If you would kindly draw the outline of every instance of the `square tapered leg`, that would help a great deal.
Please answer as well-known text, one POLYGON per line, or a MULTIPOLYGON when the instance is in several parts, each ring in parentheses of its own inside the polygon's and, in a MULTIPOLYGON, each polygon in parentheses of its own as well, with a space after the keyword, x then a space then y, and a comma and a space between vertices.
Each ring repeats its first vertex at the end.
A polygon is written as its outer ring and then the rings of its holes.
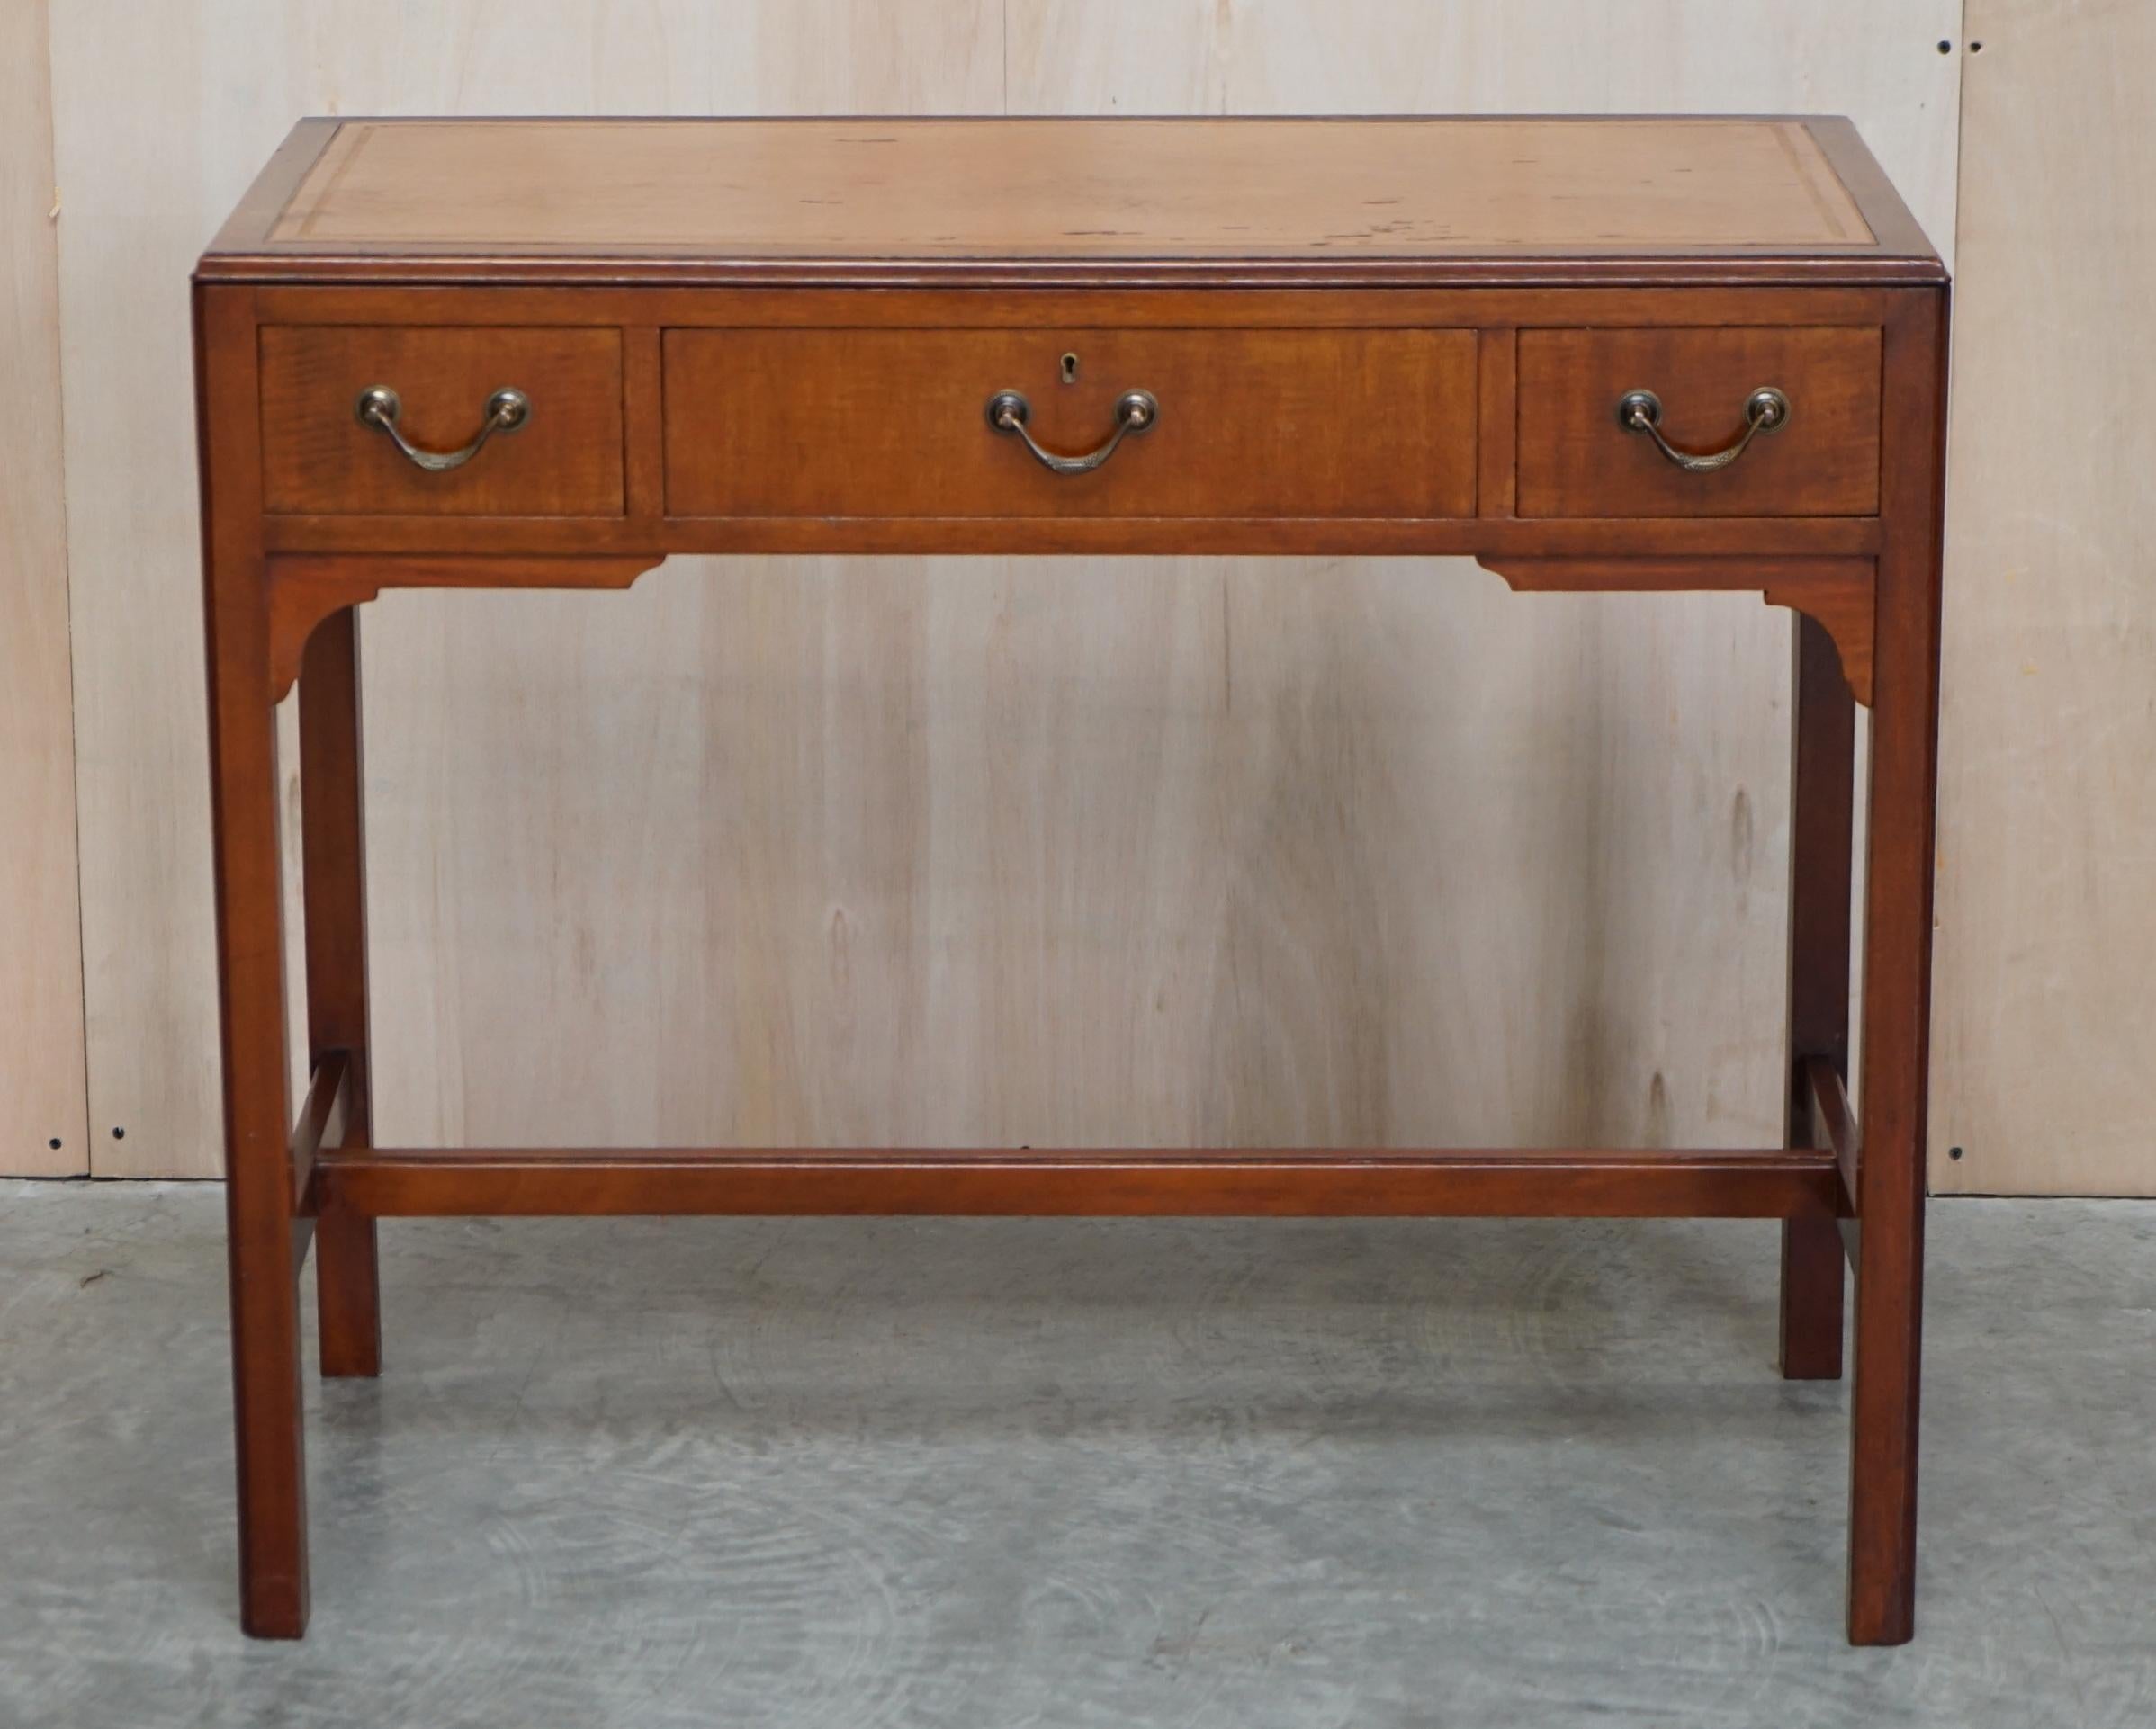
MULTIPOLYGON (((299 683, 308 1026, 312 1061, 342 1051, 348 1063, 345 1146, 372 1145, 359 637, 356 611, 347 606, 320 622, 307 641, 299 683)), ((316 1251, 321 1371, 328 1376, 371 1376, 379 1374, 381 1359, 378 1261, 374 1220, 332 1202, 324 1202, 316 1224, 316 1251)))
MULTIPOLYGON (((1831 634, 1811 616, 1795 614, 1788 1042, 1789 1100, 1784 1144, 1812 1145, 1806 1062, 1820 1058, 1846 1078, 1849 1022, 1855 703, 1831 634)), ((1790 1379, 1836 1379, 1842 1374, 1846 1254, 1836 1221, 1804 1217, 1783 1223, 1781 1266, 1780 1364, 1790 1379)))
POLYGON ((1867 864, 1852 1441, 1848 1632, 1853 1644, 1895 1644, 1913 1637, 1929 1003, 1936 748, 1941 468, 1944 425, 1945 313, 1944 296, 1920 295, 1887 322, 1884 350, 1886 462, 1882 465, 1882 545, 1878 569, 1867 864))

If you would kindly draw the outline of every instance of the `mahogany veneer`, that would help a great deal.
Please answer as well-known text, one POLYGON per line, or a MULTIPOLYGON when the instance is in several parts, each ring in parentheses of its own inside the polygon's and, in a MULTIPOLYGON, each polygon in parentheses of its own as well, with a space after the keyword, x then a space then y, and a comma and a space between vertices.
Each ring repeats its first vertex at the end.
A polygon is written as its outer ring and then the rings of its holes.
POLYGON ((1845 120, 1721 118, 1208 121, 306 121, 293 131, 198 266, 195 288, 245 1626, 256 1635, 297 1637, 308 1616, 297 1275, 315 1248, 325 1374, 378 1373, 377 1216, 467 1213, 1646 1214, 1782 1218, 1783 1374, 1840 1375, 1846 1252, 1856 1268, 1848 1627, 1855 1642, 1911 1636, 1947 284, 1942 265, 1845 120), (670 552, 1472 553, 1523 590, 1744 588, 1796 610, 1788 1130, 1779 1150, 505 1151, 376 1148, 369 1084, 357 607, 390 586, 623 587, 670 552), (296 1112, 286 1092, 274 701, 300 685, 310 1087, 296 1112), (1872 706, 1861 1096, 1848 1096, 1855 704, 1872 706))

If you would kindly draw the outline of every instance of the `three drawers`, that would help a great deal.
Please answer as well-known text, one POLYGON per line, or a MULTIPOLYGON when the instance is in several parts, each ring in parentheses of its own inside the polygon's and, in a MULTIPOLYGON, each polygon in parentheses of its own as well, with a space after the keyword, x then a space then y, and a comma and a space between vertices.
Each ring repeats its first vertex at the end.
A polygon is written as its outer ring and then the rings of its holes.
POLYGON ((642 515, 682 519, 1469 519, 1489 507, 1479 493, 1507 445, 1515 454, 1514 515, 1525 519, 1870 516, 1879 509, 1882 333, 1864 326, 1527 328, 1489 343, 1473 328, 1085 326, 1068 327, 648 327, 299 324, 265 327, 259 354, 265 509, 313 516, 624 518, 632 441, 643 441, 642 515), (642 341, 647 386, 630 409, 624 342, 642 341), (1491 389, 1493 368, 1516 364, 1510 392, 1491 389))

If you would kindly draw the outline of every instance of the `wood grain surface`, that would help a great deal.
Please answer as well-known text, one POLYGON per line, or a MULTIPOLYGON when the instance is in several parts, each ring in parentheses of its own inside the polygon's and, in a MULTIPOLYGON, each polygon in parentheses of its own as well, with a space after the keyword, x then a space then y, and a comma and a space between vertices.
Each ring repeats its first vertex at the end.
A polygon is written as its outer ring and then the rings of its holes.
POLYGON ((311 326, 266 328, 260 334, 266 510, 282 514, 618 515, 624 505, 623 347, 618 331, 311 326), (454 452, 478 436, 495 390, 521 389, 532 404, 524 426, 492 435, 482 458, 445 474, 422 472, 400 453, 383 431, 361 422, 352 409, 360 393, 381 384, 399 392, 398 429, 422 451, 454 452))
POLYGON ((1865 515, 1877 514, 1879 495, 1880 340, 1876 330, 1788 327, 1777 329, 1523 330, 1519 338, 1518 511, 1523 516, 1865 515), (1748 396, 1762 387, 1779 389, 1790 401, 1786 424, 1755 435, 1740 460, 1711 476, 1688 473, 1668 461, 1646 436, 1621 426, 1614 408, 1629 391, 1649 389, 1661 402, 1660 431, 1677 449, 1692 452, 1721 451, 1744 434, 1748 396))
MULTIPOLYGON (((997 558, 678 560, 622 595, 392 595, 364 616, 377 1133, 402 1143, 1421 1144, 1774 1143, 1783 1115, 1788 620, 1749 596, 1518 596, 1462 562, 1163 559, 1116 563, 997 558)), ((468 0, 415 15, 295 25, 264 0, 183 16, 84 0, 54 21, 60 166, 84 244, 62 255, 81 722, 93 1089, 133 1170, 211 1170, 217 1132, 185 334, 173 284, 298 112, 1222 112, 1660 109, 1850 112, 1944 249, 1953 233, 1956 4, 1928 0, 1914 19, 1846 0, 1773 16, 1654 4, 1613 33, 1584 32, 1559 0, 1457 12, 1362 4, 1190 13, 1120 0, 1011 9, 963 0, 816 0, 727 23, 702 5, 550 0, 508 15, 468 0), (172 66, 214 63, 247 101, 213 104, 172 66), (184 148, 124 148, 113 112, 184 148)))
POLYGON ((2147 285, 2156 264, 2156 142, 2141 98, 2117 75, 2156 52, 2156 13, 2131 0, 2016 5, 1971 0, 1969 33, 1986 46, 1968 65, 1970 136, 1962 201, 1970 255, 1957 308, 1942 731, 1934 1140, 1934 1183, 1944 1189, 2156 1196, 2150 1125, 2156 1118, 2156 1019, 2148 1006, 2156 954, 2151 861, 2156 855, 2156 497, 2147 482, 2156 453, 2145 399, 2156 356, 2147 285))
POLYGON ((664 344, 666 505, 669 515, 988 516, 1467 516, 1475 510, 1477 341, 1472 330, 1211 330, 1126 327, 1014 330, 669 330, 664 344), (1084 477, 1051 474, 1012 435, 984 433, 986 402, 1009 388, 1027 399, 1027 430, 1051 452, 1075 455, 1097 447, 1114 431, 1119 397, 1141 388, 1159 405, 1153 425, 1127 435, 1104 467, 1084 477))
POLYGON ((45 0, 22 0, 0 11, 0 1171, 69 1176, 89 1169, 76 840, 74 731, 69 666, 67 537, 64 514, 56 241, 58 212, 48 88, 45 0))

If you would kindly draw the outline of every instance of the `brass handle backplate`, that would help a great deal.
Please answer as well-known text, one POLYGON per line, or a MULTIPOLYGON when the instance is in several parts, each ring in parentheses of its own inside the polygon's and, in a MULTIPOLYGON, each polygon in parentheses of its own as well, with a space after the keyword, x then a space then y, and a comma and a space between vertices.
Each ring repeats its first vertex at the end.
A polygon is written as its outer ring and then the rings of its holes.
POLYGON ((417 447, 405 437, 398 424, 402 406, 397 391, 385 385, 373 385, 362 391, 354 404, 356 419, 382 431, 408 460, 421 469, 434 473, 457 469, 474 458, 496 432, 513 433, 527 424, 532 410, 526 394, 518 389, 506 388, 497 390, 487 399, 481 428, 468 444, 453 452, 432 452, 417 447))
POLYGON ((984 407, 988 422, 997 432, 1019 437, 1036 459, 1053 472, 1065 475, 1084 473, 1102 466, 1127 434, 1146 432, 1159 418, 1159 404, 1151 392, 1138 389, 1124 392, 1115 406, 1115 428, 1104 443, 1087 453, 1067 456, 1050 452, 1035 441, 1027 426, 1030 407, 1024 394, 1005 389, 992 395, 984 407))
POLYGON ((1636 390, 1625 393, 1617 403, 1617 419, 1628 431, 1647 433, 1666 461, 1689 472, 1706 473, 1726 468, 1742 455, 1756 434, 1778 431, 1790 418, 1791 404, 1783 391, 1771 386, 1759 388, 1751 393, 1745 403, 1746 428, 1732 443, 1717 452, 1696 453, 1681 451, 1670 443, 1660 430, 1662 403, 1652 390, 1636 390))

